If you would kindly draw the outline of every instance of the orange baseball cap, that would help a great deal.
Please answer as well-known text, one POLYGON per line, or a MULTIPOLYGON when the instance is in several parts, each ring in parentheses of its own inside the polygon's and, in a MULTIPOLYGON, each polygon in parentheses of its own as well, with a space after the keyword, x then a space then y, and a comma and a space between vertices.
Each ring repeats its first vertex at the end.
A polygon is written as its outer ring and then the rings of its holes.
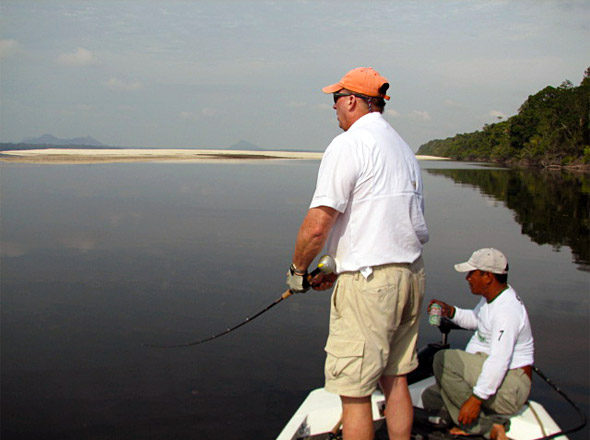
POLYGON ((385 93, 389 87, 388 80, 382 76, 371 67, 359 67, 350 71, 337 83, 325 87, 321 90, 327 94, 338 92, 339 90, 346 89, 361 94, 372 97, 380 97, 387 100, 391 99, 385 93))

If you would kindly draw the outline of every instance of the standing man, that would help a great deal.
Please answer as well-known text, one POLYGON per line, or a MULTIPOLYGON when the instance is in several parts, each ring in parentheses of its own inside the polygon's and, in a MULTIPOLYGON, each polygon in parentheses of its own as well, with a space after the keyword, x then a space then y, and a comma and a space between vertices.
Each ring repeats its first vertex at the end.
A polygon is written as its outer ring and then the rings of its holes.
POLYGON ((522 408, 530 393, 534 355, 533 336, 526 309, 514 289, 507 284, 508 262, 501 252, 492 248, 485 248, 474 252, 467 262, 455 265, 457 272, 467 272, 466 278, 473 294, 483 296, 474 310, 461 309, 435 299, 430 302, 429 309, 434 302, 442 307, 442 315, 449 318, 460 327, 476 331, 465 350, 444 350, 437 353, 434 359, 433 367, 437 383, 424 391, 422 398, 425 408, 436 410, 445 409, 457 427, 450 430, 454 434, 489 434, 492 439, 507 439, 505 426, 509 416, 522 408))
MULTIPOLYGON (((429 239, 424 217, 423 186, 419 167, 413 151, 382 116, 389 82, 372 68, 361 67, 351 70, 338 83, 322 88, 325 93, 333 94, 334 106, 339 125, 344 132, 335 138, 326 149, 320 166, 316 189, 309 209, 298 232, 292 263, 286 281, 293 292, 304 292, 311 286, 305 281, 308 267, 327 242, 327 252, 336 259, 338 279, 332 298, 329 335, 326 346, 325 389, 340 395, 343 408, 343 435, 346 440, 372 440, 374 433, 370 396, 380 384, 386 398, 386 416, 389 435, 392 440, 410 438, 413 415, 413 408, 408 389, 406 375, 417 367, 416 345, 420 312, 425 286, 424 266, 421 258, 423 246, 429 239)), ((315 289, 322 290, 331 287, 337 276, 320 274, 311 283, 315 289)))

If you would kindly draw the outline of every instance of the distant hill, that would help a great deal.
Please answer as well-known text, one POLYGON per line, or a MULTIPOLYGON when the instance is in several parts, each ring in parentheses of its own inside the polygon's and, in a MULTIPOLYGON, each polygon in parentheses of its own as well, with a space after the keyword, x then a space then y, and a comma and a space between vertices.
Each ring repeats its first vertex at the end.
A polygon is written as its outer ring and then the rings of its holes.
MULTIPOLYGON (((133 147, 118 147, 105 145, 90 136, 67 139, 60 139, 48 133, 36 138, 26 138, 18 143, 0 143, 0 151, 41 149, 52 148, 75 149, 116 149, 133 148, 158 149, 164 147, 143 147, 139 146, 133 147)), ((268 151, 268 149, 259 146, 245 140, 240 141, 227 148, 227 150, 264 151, 268 151)), ((317 152, 316 150, 286 149, 283 151, 302 151, 317 152)), ((199 147, 190 147, 194 149, 199 147)))
POLYGON ((98 149, 111 148, 119 148, 104 145, 99 141, 89 136, 85 137, 80 137, 68 139, 61 139, 49 134, 45 134, 37 138, 25 138, 21 143, 0 143, 0 151, 21 150, 41 149, 50 148, 80 149, 89 148, 98 149))
POLYGON ((240 140, 239 142, 235 144, 228 148, 230 150, 238 150, 257 151, 265 151, 265 149, 261 147, 244 140, 240 140))
POLYGON ((89 136, 83 137, 79 137, 68 139, 61 139, 54 136, 50 134, 45 134, 37 138, 27 138, 23 139, 21 143, 25 144, 40 145, 70 145, 83 146, 102 147, 105 145, 93 138, 89 136))

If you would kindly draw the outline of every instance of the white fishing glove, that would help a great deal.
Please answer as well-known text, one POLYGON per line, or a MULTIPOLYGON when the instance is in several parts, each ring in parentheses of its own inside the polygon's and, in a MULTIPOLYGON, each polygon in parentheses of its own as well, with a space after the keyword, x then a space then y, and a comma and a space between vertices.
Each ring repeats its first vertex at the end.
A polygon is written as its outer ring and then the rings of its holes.
POLYGON ((305 293, 310 289, 310 285, 307 279, 308 275, 307 270, 302 272, 297 270, 295 266, 292 264, 289 269, 287 273, 287 278, 286 283, 291 291, 294 293, 305 293))

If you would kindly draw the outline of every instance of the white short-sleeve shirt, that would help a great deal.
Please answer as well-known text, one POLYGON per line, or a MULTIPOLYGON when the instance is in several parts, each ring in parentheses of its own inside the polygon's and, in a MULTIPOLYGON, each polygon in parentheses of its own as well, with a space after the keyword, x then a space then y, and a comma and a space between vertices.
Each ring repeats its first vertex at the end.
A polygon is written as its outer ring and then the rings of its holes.
POLYGON ((361 117, 345 132, 336 137, 326 149, 319 170, 316 188, 310 207, 328 206, 340 212, 332 229, 327 244, 327 252, 336 259, 338 273, 361 270, 366 277, 371 273, 371 267, 392 263, 412 263, 421 256, 423 246, 429 239, 424 216, 423 190, 420 169, 414 153, 380 113, 374 112, 361 117))

